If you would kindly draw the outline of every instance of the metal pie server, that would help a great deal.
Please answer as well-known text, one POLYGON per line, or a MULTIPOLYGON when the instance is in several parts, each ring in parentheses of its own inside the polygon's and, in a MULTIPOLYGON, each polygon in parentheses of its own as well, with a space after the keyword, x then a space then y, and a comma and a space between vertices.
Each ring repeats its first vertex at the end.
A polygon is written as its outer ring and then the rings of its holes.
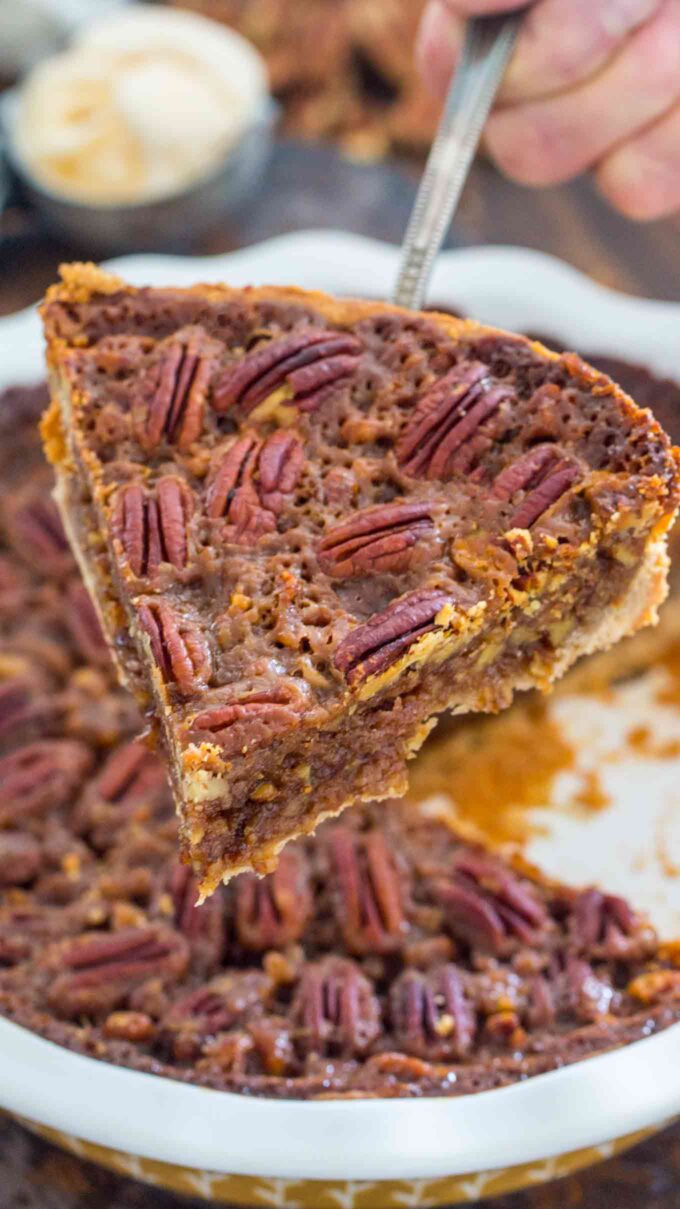
POLYGON ((448 230, 479 142, 484 125, 513 49, 522 15, 521 10, 502 16, 470 19, 467 24, 460 62, 452 80, 437 133, 433 142, 404 239, 401 263, 394 293, 394 303, 412 309, 421 309, 433 265, 448 230))

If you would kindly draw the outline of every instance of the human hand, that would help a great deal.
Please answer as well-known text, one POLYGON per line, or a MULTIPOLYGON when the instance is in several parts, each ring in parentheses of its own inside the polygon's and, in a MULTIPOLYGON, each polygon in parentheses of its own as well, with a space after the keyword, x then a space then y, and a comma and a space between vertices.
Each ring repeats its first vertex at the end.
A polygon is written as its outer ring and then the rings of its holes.
MULTIPOLYGON (((542 186, 558 184, 591 169, 601 192, 610 203, 630 218, 648 220, 663 217, 680 208, 680 0, 534 0, 524 18, 516 49, 485 132, 485 147, 503 172, 524 185, 542 186)), ((504 12, 517 7, 518 0, 429 0, 418 35, 417 58, 425 81, 434 92, 443 96, 460 51, 467 16, 504 12)))

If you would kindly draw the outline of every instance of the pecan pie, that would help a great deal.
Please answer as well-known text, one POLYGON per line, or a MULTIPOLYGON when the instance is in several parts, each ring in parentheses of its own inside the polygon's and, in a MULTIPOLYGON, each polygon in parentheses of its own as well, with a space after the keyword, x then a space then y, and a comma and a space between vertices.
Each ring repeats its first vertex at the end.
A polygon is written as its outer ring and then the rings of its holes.
POLYGON ((72 265, 43 305, 53 402, 43 427, 47 450, 57 470, 58 498, 70 538, 124 678, 161 729, 181 817, 181 842, 205 898, 224 879, 243 870, 270 871, 283 844, 353 802, 400 795, 406 790, 406 765, 443 711, 494 711, 508 705, 516 688, 546 687, 580 655, 609 644, 653 619, 666 582, 665 534, 679 501, 677 464, 668 439, 652 417, 573 353, 558 357, 536 343, 464 320, 281 288, 137 290, 91 266, 72 265))
POLYGON ((651 926, 620 898, 591 887, 580 890, 553 885, 466 842, 410 804, 365 805, 285 848, 275 872, 262 880, 244 873, 197 907, 195 875, 176 858, 177 824, 162 762, 138 738, 140 718, 116 680, 87 597, 79 583, 50 500, 50 474, 41 459, 36 424, 47 394, 22 388, 0 397, 0 771, 0 1013, 68 1048, 117 1064, 215 1088, 284 1097, 450 1095, 497 1087, 651 1034, 680 1019, 680 975, 676 950, 660 948, 651 926))

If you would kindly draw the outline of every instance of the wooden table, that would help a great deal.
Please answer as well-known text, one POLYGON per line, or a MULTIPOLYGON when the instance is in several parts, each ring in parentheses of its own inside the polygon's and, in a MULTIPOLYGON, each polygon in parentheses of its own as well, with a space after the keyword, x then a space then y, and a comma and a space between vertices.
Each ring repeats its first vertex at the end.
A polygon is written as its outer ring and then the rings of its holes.
MULTIPOLYGON (((502 180, 488 164, 478 164, 470 180, 450 241, 453 246, 487 242, 525 244, 560 256, 607 285, 651 297, 678 300, 680 295, 680 218, 648 226, 636 226, 617 216, 601 203, 587 181, 543 192, 525 191, 502 180)), ((400 240, 413 196, 413 173, 397 167, 350 164, 328 149, 285 144, 279 146, 260 196, 200 252, 221 251, 297 228, 334 226, 394 241, 400 240)), ((0 1209, 142 1209, 178 1209, 179 1199, 116 1176, 66 1155, 33 1138, 14 1123, 0 1121, 0 1209)), ((680 1124, 621 1157, 566 1180, 487 1203, 489 1209, 680 1209, 680 1124)), ((83 255, 84 251, 65 247, 26 229, 21 215, 9 215, 3 228, 8 234, 0 249, 0 313, 8 313, 35 300, 55 276, 58 261, 83 255)))

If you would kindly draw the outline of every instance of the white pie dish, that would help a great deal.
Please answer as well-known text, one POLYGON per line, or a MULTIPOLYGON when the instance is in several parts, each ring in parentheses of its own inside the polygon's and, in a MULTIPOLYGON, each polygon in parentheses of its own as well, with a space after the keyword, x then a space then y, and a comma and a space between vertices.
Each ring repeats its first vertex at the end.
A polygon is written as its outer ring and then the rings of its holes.
MULTIPOLYGON (((565 1171, 623 1145, 630 1135, 657 1126, 680 1112, 680 1025, 628 1047, 506 1089, 463 1098, 299 1103, 256 1100, 207 1090, 97 1062, 63 1050, 6 1021, 0 1019, 0 1050, 3 1072, 0 1106, 46 1129, 62 1143, 122 1169, 185 1192, 252 1203, 368 1206, 449 1203, 502 1191, 565 1171)), ((680 306, 634 299, 600 288, 556 260, 523 249, 491 248, 445 253, 438 263, 430 298, 500 326, 556 332, 567 343, 642 362, 658 372, 680 377, 680 306)), ((294 282, 343 294, 388 296, 396 274, 397 252, 385 245, 337 233, 309 233, 275 240, 228 256, 190 260, 147 256, 115 261, 109 266, 132 282, 159 285, 226 279, 232 284, 294 282)), ((624 846, 613 847, 601 831, 602 863, 594 872, 605 881, 624 875, 626 855, 642 844, 651 806, 630 811, 630 797, 654 794, 653 771, 641 764, 632 768, 610 818, 624 846)), ((41 338, 36 313, 27 311, 0 321, 0 385, 39 378, 41 338)), ((647 881, 643 889, 667 936, 680 936, 680 900, 671 882, 661 890, 647 881)), ((562 876, 578 881, 578 855, 562 876)), ((544 861, 560 861, 548 838, 544 861)), ((625 708, 648 709, 643 700, 625 708)), ((680 820, 680 790, 674 816, 680 820)))

